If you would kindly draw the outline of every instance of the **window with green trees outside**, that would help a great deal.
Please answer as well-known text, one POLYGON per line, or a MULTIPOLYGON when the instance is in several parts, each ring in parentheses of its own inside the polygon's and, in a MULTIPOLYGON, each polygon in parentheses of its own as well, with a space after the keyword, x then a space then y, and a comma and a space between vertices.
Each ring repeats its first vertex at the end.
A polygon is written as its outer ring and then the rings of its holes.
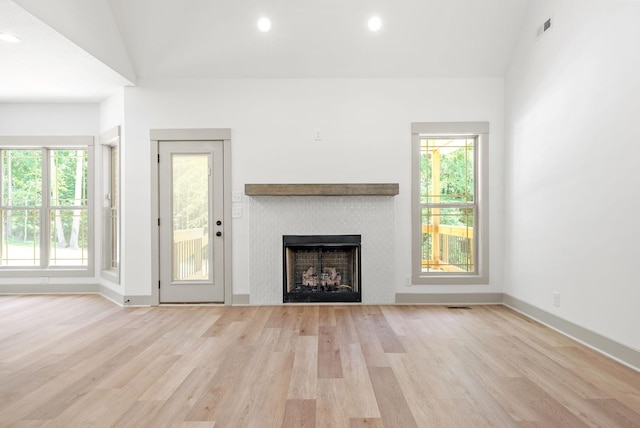
POLYGON ((422 208, 422 272, 438 271, 443 272, 473 272, 475 268, 474 257, 474 219, 476 208, 474 203, 475 185, 475 152, 476 138, 457 138, 439 137, 420 139, 421 185, 420 197, 422 208))
POLYGON ((86 270, 90 264, 89 197, 90 186, 88 174, 89 162, 89 151, 87 147, 44 147, 23 148, 19 146, 0 149, 0 176, 2 192, 0 203, 0 271, 44 269, 58 270, 71 269, 86 270))
POLYGON ((487 277, 486 266, 487 252, 486 247, 488 223, 479 221, 489 212, 483 202, 487 200, 486 171, 481 166, 486 160, 488 136, 481 123, 439 123, 435 124, 414 124, 414 143, 413 260, 412 282, 417 283, 484 283, 487 277))

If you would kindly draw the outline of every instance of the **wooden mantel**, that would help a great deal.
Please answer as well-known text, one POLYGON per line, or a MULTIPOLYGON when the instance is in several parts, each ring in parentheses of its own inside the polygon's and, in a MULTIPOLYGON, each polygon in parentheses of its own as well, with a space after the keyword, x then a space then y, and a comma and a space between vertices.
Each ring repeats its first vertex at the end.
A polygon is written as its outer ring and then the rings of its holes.
POLYGON ((364 183, 314 184, 245 184, 245 194, 249 196, 394 196, 399 194, 399 183, 364 183))

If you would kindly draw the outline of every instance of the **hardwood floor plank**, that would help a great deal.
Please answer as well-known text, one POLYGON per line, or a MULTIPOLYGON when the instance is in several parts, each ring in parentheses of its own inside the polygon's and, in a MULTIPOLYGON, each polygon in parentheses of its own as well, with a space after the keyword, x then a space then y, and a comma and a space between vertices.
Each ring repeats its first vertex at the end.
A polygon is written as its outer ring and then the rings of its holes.
POLYGON ((351 418, 349 428, 384 428, 384 425, 382 419, 376 418, 351 418))
POLYGON ((400 384, 408 406, 411 410, 418 425, 428 427, 443 427, 454 426, 451 412, 443 411, 442 398, 447 395, 448 385, 438 377, 439 367, 410 354, 396 354, 390 356, 390 364, 400 384))
POLYGON ((236 390, 236 385, 246 371, 246 368, 250 366, 252 354, 258 351, 256 346, 246 346, 241 349, 235 349, 234 352, 228 354, 220 363, 215 375, 208 384, 205 393, 201 395, 186 418, 187 421, 215 421, 224 410, 225 406, 233 400, 237 400, 237 397, 231 398, 236 390))
POLYGON ((585 427, 587 425, 581 421, 577 417, 548 394, 528 379, 524 378, 505 378, 500 380, 500 384, 505 392, 505 396, 510 398, 509 402, 517 419, 519 415, 522 420, 541 423, 544 426, 551 426, 555 425, 569 428, 574 427, 585 427))
POLYGON ((289 305, 266 307, 176 306, 121 308, 98 296, 0 296, 0 421, 1 427, 107 427, 114 426, 151 427, 280 427, 284 426, 351 427, 409 426, 442 427, 640 427, 640 374, 519 314, 500 306, 475 306, 467 310, 452 310, 443 306, 289 305))
POLYGON ((259 343, 265 327, 272 313, 274 308, 270 307, 254 307, 252 311, 247 314, 247 318, 243 325, 240 335, 236 340, 237 344, 242 344, 251 345, 259 343))
POLYGON ((273 312, 283 312, 284 316, 283 316, 278 329, 279 333, 278 339, 275 345, 274 352, 291 352, 294 350, 296 338, 299 337, 300 326, 302 322, 303 312, 303 307, 283 306, 284 307, 275 308, 273 312))
POLYGON ((137 426, 149 426, 151 415, 154 415, 164 403, 163 401, 137 401, 117 420, 111 426, 115 428, 131 428, 137 426))
POLYGON ((369 367, 369 372, 374 391, 383 422, 385 426, 409 428, 418 426, 410 409, 400 386, 391 368, 385 367, 369 367))
POLYGON ((188 348, 180 357, 172 369, 158 374, 156 380, 139 399, 142 401, 167 401, 191 373, 195 369, 202 366, 201 362, 205 360, 214 361, 218 361, 223 357, 224 349, 220 344, 220 339, 215 337, 207 338, 197 337, 189 342, 193 345, 188 348))
POLYGON ((215 423, 207 422, 183 422, 180 424, 176 425, 175 424, 176 428, 213 428, 217 426, 215 423))
POLYGON ((96 387, 102 378, 116 372, 117 368, 134 358, 138 354, 143 351, 146 346, 137 346, 133 345, 126 348, 111 359, 104 365, 86 373, 74 382, 63 388, 57 390, 56 385, 50 384, 49 390, 51 394, 45 405, 40 406, 27 415, 27 419, 54 419, 68 407, 96 387))
POLYGON ((380 343, 385 353, 404 353, 405 349, 381 311, 380 313, 370 315, 373 327, 380 343))
POLYGON ((286 402, 282 428, 316 428, 316 423, 315 419, 316 411, 316 399, 290 399, 286 402))
MULTIPOLYGON (((279 353, 274 351, 270 356, 266 367, 258 377, 252 375, 248 380, 247 388, 251 390, 249 401, 249 413, 247 419, 247 426, 254 427, 280 427, 283 422, 287 399, 287 394, 291 380, 294 354, 290 352, 279 353)), ((221 426, 231 426, 237 420, 235 412, 230 412, 228 420, 220 420, 221 426)))
POLYGON ((100 350, 94 342, 89 346, 90 352, 82 352, 75 357, 79 358, 84 357, 79 362, 70 354, 68 363, 62 358, 57 364, 56 375, 49 377, 39 377, 37 372, 33 374, 25 373, 23 378, 26 384, 32 385, 29 389, 24 390, 9 400, 4 401, 0 409, 0 421, 4 420, 9 415, 17 420, 33 410, 33 403, 49 402, 53 400, 65 400, 64 394, 74 390, 73 386, 93 376, 94 381, 101 376, 101 373, 109 373, 110 368, 118 365, 111 362, 118 359, 125 352, 124 358, 131 358, 131 345, 126 334, 120 334, 121 341, 111 342, 100 350), (105 371, 99 371, 104 367, 105 371))
POLYGON ((180 309, 180 317, 181 321, 172 328, 168 329, 163 333, 163 337, 173 339, 174 341, 172 352, 176 354, 184 354, 185 348, 189 346, 192 341, 183 341, 182 338, 207 338, 206 332, 210 329, 212 324, 220 317, 222 313, 218 307, 207 307, 207 311, 195 306, 188 306, 180 309))
POLYGON ((599 353, 593 351, 582 345, 575 344, 575 346, 567 347, 561 347, 558 352, 570 357, 576 361, 576 365, 571 371, 590 383, 596 388, 604 392, 609 397, 615 397, 638 413, 640 413, 640 382, 629 382, 629 379, 633 379, 638 373, 630 368, 620 364, 613 360, 599 353), (585 371, 585 367, 597 367, 597 370, 591 370, 585 371))
POLYGON ((355 323, 352 316, 352 310, 345 308, 335 308, 334 314, 336 321, 336 341, 340 346, 347 345, 359 342, 357 331, 355 327, 355 323))
POLYGON ((43 360, 53 365, 53 370, 45 375, 39 370, 28 371, 20 373, 17 379, 18 383, 22 379, 27 388, 23 388, 8 399, 4 400, 3 404, 0 408, 0 421, 8 414, 16 418, 21 417, 32 411, 29 403, 64 399, 62 391, 68 390, 71 386, 80 382, 85 382, 88 375, 96 366, 107 365, 108 361, 124 351, 129 347, 128 341, 117 342, 107 339, 106 343, 98 340, 97 347, 95 342, 89 345, 90 351, 68 356, 53 354, 48 360, 45 353, 43 360))
MULTIPOLYGON (((217 371, 208 367, 198 367, 193 369, 175 391, 164 403, 161 407, 155 409, 146 416, 149 421, 148 426, 152 427, 159 426, 176 426, 186 421, 190 423, 193 421, 187 421, 187 417, 193 410, 196 403, 201 397, 207 393, 210 384, 214 376, 217 371)), ((213 425, 214 421, 195 421, 196 422, 206 422, 213 425)))
POLYGON ((316 426, 319 427, 345 428, 349 428, 349 396, 347 392, 344 379, 319 379, 316 403, 316 426))
POLYGON ((319 306, 318 321, 318 326, 323 326, 336 327, 337 323, 335 316, 336 307, 324 305, 321 306, 319 306))
POLYGON ((285 306, 281 307, 274 307, 271 313, 265 326, 267 328, 281 328, 288 323, 288 320, 291 316, 291 311, 294 309, 290 306, 285 306))
POLYGON ((396 336, 405 336, 411 333, 408 321, 414 320, 414 311, 413 307, 401 306, 385 305, 379 307, 380 310, 389 326, 396 336))
POLYGON ((318 336, 319 318, 319 306, 309 306, 305 305, 303 308, 303 313, 302 322, 300 326, 299 333, 300 336, 318 336))
POLYGON ((319 379, 338 378, 343 378, 343 373, 339 347, 336 341, 336 327, 321 326, 319 329, 318 344, 318 367, 317 371, 319 379))
POLYGON ((121 414, 129 409, 135 402, 119 408, 113 407, 105 408, 101 403, 108 402, 117 402, 119 391, 114 389, 91 389, 80 396, 53 418, 53 423, 59 423, 69 427, 76 426, 102 426, 109 427, 120 418, 121 414), (110 417, 105 420, 101 420, 105 413, 110 417))
POLYGON ((352 309, 354 322, 359 341, 368 367, 388 367, 389 363, 387 359, 384 350, 381 345, 375 332, 371 327, 366 314, 361 308, 352 309))
MULTIPOLYGON (((628 407, 624 405, 619 401, 615 399, 589 399, 588 401, 591 412, 595 409, 600 419, 597 421, 599 426, 605 426, 636 427, 640 427, 640 414, 632 410, 628 407)), ((589 420, 593 420, 590 414, 586 412, 582 415, 589 420)))
MULTIPOLYGON (((139 397, 145 393, 149 388, 156 381, 158 373, 164 373, 172 370, 179 358, 177 355, 159 355, 156 359, 152 361, 143 369, 137 374, 131 377, 127 383, 118 388, 111 389, 114 393, 113 397, 107 401, 111 403, 111 407, 105 407, 102 400, 95 403, 89 402, 82 407, 78 414, 84 413, 89 414, 94 422, 93 425, 104 424, 114 424, 126 410, 130 408, 139 401, 139 397)), ((69 413, 69 409, 60 415, 62 418, 69 413)), ((97 391, 100 389, 95 389, 92 391, 97 391)), ((70 411, 73 414, 77 412, 70 411)))
POLYGON ((365 358, 359 344, 350 344, 341 346, 341 354, 346 392, 350 396, 349 414, 354 417, 363 418, 380 418, 380 412, 376 402, 376 398, 367 367, 365 358))
POLYGON ((486 385, 463 363, 451 362, 452 369, 435 365, 428 367, 420 362, 414 362, 416 358, 399 354, 391 357, 393 370, 403 391, 409 406, 419 426, 433 426, 480 427, 484 426, 497 427, 513 427, 518 425, 490 393, 486 385), (426 370, 430 373, 427 377, 422 373, 426 370))
MULTIPOLYGON (((231 350, 220 363, 216 374, 209 384, 207 392, 196 402, 192 411, 186 418, 190 421, 218 421, 219 419, 232 418, 238 419, 240 415, 229 413, 231 409, 242 409, 251 398, 251 390, 258 380, 262 379, 263 375, 271 376, 275 374, 264 371, 268 364, 276 342, 278 333, 276 329, 266 329, 261 344, 248 346, 244 345, 236 345, 234 339, 229 337, 229 346, 231 350)), ((282 398, 283 404, 286 399, 286 388, 282 398)), ((288 387, 289 380, 287 376, 286 387, 288 387)))
POLYGON ((287 399, 316 399, 318 372, 318 338, 314 336, 301 336, 296 339, 296 344, 290 384, 287 399))
POLYGON ((221 313, 218 317, 214 319, 211 326, 201 335, 205 337, 214 337, 223 335, 228 328, 234 323, 241 322, 243 318, 248 312, 248 307, 228 307, 227 310, 221 311, 221 313))
POLYGON ((544 349, 536 349, 532 347, 518 337, 511 336, 507 342, 514 356, 516 350, 520 354, 518 369, 528 377, 533 380, 547 391, 558 391, 556 395, 561 396, 565 396, 569 394, 575 394, 585 399, 592 398, 592 399, 607 398, 607 394, 594 386, 593 384, 585 380, 576 372, 567 370, 554 359, 550 358, 546 355, 544 349), (545 370, 540 370, 541 366, 545 370))

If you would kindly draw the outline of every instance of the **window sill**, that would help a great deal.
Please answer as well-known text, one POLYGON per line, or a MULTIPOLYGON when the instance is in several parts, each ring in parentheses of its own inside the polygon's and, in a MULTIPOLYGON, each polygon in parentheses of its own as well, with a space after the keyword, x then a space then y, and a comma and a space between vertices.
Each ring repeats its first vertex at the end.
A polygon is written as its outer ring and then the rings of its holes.
POLYGON ((94 276, 94 271, 90 268, 51 268, 47 269, 33 268, 0 268, 0 277, 5 278, 13 277, 18 278, 39 278, 44 279, 50 277, 90 277, 94 276))
POLYGON ((116 284, 120 284, 119 275, 119 270, 115 269, 110 269, 108 270, 102 270, 101 273, 101 278, 116 284))
POLYGON ((485 285, 489 283, 489 279, 488 275, 446 275, 434 274, 426 276, 427 275, 416 275, 414 274, 411 279, 413 285, 485 285))

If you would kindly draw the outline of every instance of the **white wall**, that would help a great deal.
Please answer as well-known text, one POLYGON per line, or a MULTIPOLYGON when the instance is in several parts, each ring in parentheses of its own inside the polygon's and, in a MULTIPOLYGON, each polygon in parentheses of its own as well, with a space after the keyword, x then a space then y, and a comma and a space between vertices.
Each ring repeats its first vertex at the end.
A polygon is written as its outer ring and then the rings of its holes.
POLYGON ((116 93, 102 101, 100 104, 100 131, 104 132, 117 126, 124 127, 124 88, 120 88, 116 93))
MULTIPOLYGON (((96 138, 99 133, 99 104, 0 104, 0 136, 45 136, 68 135, 90 135, 96 138)), ((50 277, 50 284, 95 284, 97 280, 93 277, 68 278, 56 277, 50 277)), ((40 278, 10 278, 0 278, 0 285, 7 284, 40 284, 40 278)), ((95 190, 99 189, 96 182, 95 190)))
POLYGON ((99 104, 4 104, 0 103, 0 135, 8 136, 17 135, 97 135, 99 127, 99 104))
MULTIPOLYGON (((150 256, 150 153, 149 130, 168 128, 232 128, 232 189, 243 191, 245 183, 297 182, 400 182, 400 195, 395 198, 395 225, 380 225, 395 228, 395 281, 390 286, 401 292, 436 292, 501 291, 502 265, 502 185, 504 92, 502 79, 469 79, 395 80, 360 79, 184 80, 143 80, 138 87, 125 89, 126 142, 123 153, 127 164, 124 169, 124 277, 127 295, 149 295, 151 291, 150 256), (410 214, 411 121, 489 121, 491 125, 491 284, 482 286, 405 286, 405 278, 410 275, 410 214), (314 130, 321 130, 322 142, 313 141, 314 130)), ((234 294, 249 294, 248 259, 250 240, 247 215, 248 204, 246 196, 243 201, 245 217, 233 220, 233 268, 234 294)))
POLYGON ((640 117, 640 5, 636 2, 584 0, 540 0, 532 2, 506 80, 506 162, 505 291, 516 298, 626 345, 640 349, 640 272, 638 265, 640 234, 637 211, 640 128, 636 125, 640 117), (554 25, 550 31, 536 40, 536 29, 550 16, 554 25), (560 292, 560 307, 553 307, 553 291, 560 292))

